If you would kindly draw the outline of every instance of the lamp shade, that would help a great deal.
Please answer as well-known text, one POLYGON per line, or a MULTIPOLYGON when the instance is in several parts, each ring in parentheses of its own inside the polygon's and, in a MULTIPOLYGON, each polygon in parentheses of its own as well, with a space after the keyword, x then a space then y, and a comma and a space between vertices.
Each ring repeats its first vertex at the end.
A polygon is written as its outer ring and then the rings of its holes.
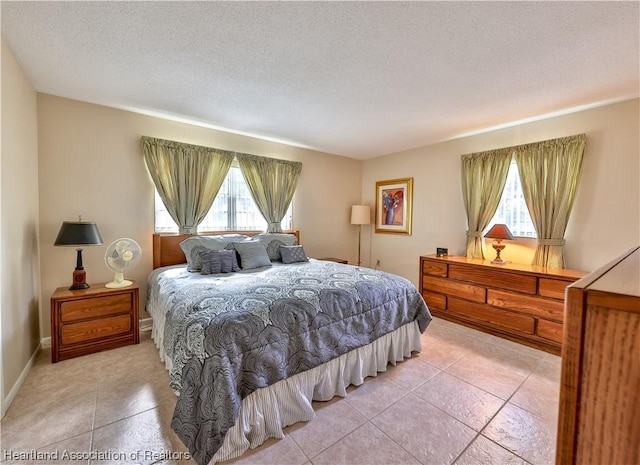
POLYGON ((509 229, 506 224, 495 224, 485 235, 484 237, 494 239, 498 239, 502 240, 505 239, 510 240, 514 240, 514 237, 509 229))
POLYGON ((353 205, 351 212, 351 224, 358 225, 365 225, 370 224, 370 207, 366 205, 353 205))
POLYGON ((70 246, 93 245, 99 245, 103 243, 103 240, 95 222, 72 222, 64 221, 61 227, 54 243, 55 246, 70 246))

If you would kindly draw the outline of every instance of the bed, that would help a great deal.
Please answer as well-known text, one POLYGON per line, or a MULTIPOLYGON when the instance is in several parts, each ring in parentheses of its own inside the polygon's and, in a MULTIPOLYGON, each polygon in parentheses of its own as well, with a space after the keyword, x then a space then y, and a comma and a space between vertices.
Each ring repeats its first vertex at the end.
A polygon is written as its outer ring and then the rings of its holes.
POLYGON ((270 437, 283 438, 283 427, 313 418, 312 401, 344 396, 349 385, 360 385, 367 376, 373 376, 421 349, 420 336, 431 320, 429 310, 414 285, 402 277, 366 268, 307 258, 292 261, 291 257, 300 257, 299 232, 293 231, 286 235, 269 235, 246 232, 209 233, 200 236, 153 234, 153 271, 150 275, 147 310, 153 320, 152 336, 170 374, 170 384, 178 398, 171 426, 189 450, 199 465, 211 464, 237 457, 250 448, 256 447, 270 437), (249 268, 227 273, 202 274, 208 267, 208 247, 225 251, 211 253, 227 257, 229 248, 249 268), (257 255, 263 256, 262 247, 268 252, 270 265, 249 267, 257 255))

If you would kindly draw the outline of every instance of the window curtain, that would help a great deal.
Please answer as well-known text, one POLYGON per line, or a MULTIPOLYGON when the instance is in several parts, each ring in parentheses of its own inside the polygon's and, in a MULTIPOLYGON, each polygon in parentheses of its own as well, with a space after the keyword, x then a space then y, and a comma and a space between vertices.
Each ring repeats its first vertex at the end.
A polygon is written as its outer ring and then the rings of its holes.
POLYGON ((243 175, 256 205, 268 224, 267 232, 282 232, 281 223, 292 200, 302 167, 302 163, 245 154, 236 153, 236 157, 243 175))
POLYGON ((472 154, 462 155, 462 176, 463 198, 468 221, 466 258, 484 258, 482 234, 497 210, 506 181, 509 167, 512 158, 513 148, 503 148, 472 154))
POLYGON ((199 223, 203 220, 211 206, 226 176, 234 157, 234 153, 211 148, 143 136, 141 140, 146 164, 153 181, 168 212, 179 227, 179 234, 195 234, 199 223))
POLYGON ((564 236, 582 171, 584 150, 586 145, 586 134, 572 136, 519 146, 514 148, 525 200, 538 236, 538 244, 533 261, 533 265, 557 268, 564 268, 564 236))

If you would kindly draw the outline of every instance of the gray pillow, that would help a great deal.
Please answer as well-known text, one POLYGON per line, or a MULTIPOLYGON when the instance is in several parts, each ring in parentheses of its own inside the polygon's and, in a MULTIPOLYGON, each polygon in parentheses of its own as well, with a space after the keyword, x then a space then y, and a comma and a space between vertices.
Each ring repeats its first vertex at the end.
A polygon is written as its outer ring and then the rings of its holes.
POLYGON ((259 242, 265 246, 268 255, 271 261, 281 261, 282 259, 280 251, 280 246, 291 246, 297 244, 297 239, 295 235, 283 233, 263 233, 252 237, 251 241, 259 242))
POLYGON ((186 257, 188 271, 195 272, 201 271, 202 265, 200 257, 201 252, 208 250, 220 250, 225 248, 229 244, 236 241, 249 240, 249 236, 237 234, 202 236, 195 235, 186 239, 179 244, 186 257))
POLYGON ((309 261, 304 250, 302 245, 296 245, 294 246, 280 246, 280 250, 282 258, 282 263, 287 264, 301 262, 307 262, 309 261))
POLYGON ((240 257, 240 267, 244 270, 252 269, 260 267, 271 266, 272 264, 268 256, 266 248, 260 242, 248 241, 243 242, 237 242, 233 244, 240 257))
POLYGON ((221 270, 222 273, 235 272, 242 270, 238 264, 237 253, 232 244, 228 244, 224 249, 219 251, 221 258, 222 263, 221 270))
POLYGON ((240 271, 240 268, 237 263, 236 254, 236 250, 230 250, 225 249, 221 250, 208 250, 201 253, 200 255, 202 267, 201 272, 202 275, 225 273, 229 273, 235 271, 240 271))
POLYGON ((219 251, 215 250, 205 250, 200 253, 201 271, 199 272, 203 275, 205 275, 221 273, 222 264, 221 257, 219 251))

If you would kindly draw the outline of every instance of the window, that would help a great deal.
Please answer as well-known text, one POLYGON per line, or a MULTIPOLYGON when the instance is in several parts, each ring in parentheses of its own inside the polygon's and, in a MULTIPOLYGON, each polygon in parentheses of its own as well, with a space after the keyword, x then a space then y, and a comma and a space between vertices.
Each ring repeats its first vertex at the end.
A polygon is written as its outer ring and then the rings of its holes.
MULTIPOLYGON (((213 203, 211 208, 198 228, 198 231, 249 230, 266 230, 267 223, 260 213, 252 198, 238 165, 234 162, 213 203)), ((156 189, 155 194, 155 232, 178 232, 178 227, 169 215, 156 189)), ((291 205, 281 224, 283 230, 291 229, 292 225, 291 205)))
POLYGON ((537 235, 527 207, 525 201, 520 181, 518 167, 514 159, 510 165, 504 190, 498 208, 487 229, 497 223, 502 223, 507 225, 514 236, 523 237, 536 238, 537 235))

